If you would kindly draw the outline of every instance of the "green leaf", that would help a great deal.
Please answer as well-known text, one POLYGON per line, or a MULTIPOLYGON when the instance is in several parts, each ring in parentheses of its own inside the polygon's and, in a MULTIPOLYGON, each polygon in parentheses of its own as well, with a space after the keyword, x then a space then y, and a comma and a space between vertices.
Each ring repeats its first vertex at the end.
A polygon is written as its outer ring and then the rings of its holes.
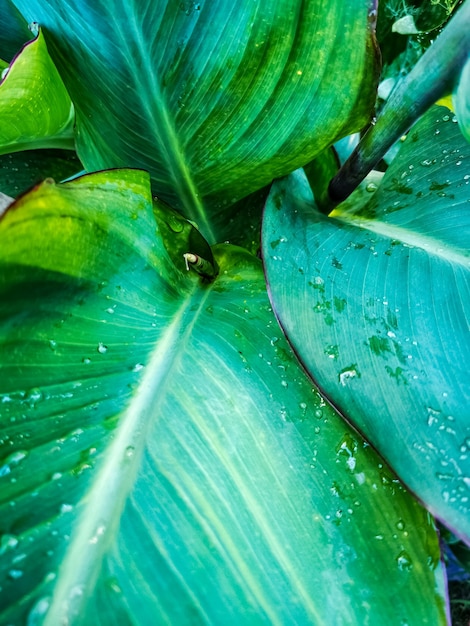
MULTIPOLYGON (((269 306, 260 261, 239 247, 219 246, 214 250, 220 273, 211 283, 173 265, 153 216, 148 176, 142 171, 100 172, 59 186, 48 181, 18 199, 1 220, 0 306, 2 363, 0 378, 3 461, 0 466, 1 623, 88 624, 393 624, 445 624, 442 571, 436 534, 428 513, 409 495, 376 454, 322 399, 303 373, 281 333, 269 306)), ((179 237, 190 242, 191 235, 173 213, 167 215, 166 245, 184 249, 179 237)), ((158 205, 160 225, 165 209, 158 205)))
POLYGON ((354 423, 427 507, 468 542, 470 533, 470 438, 468 369, 469 235, 470 148, 462 138, 450 110, 435 106, 411 131, 376 192, 367 202, 353 197, 327 217, 319 214, 305 178, 300 172, 276 184, 269 199, 264 220, 264 259, 274 309, 300 358, 328 398, 354 423))
POLYGON ((70 99, 59 75, 49 56, 42 32, 40 32, 35 39, 25 45, 21 52, 12 62, 9 70, 0 83, 0 115, 2 122, 0 129, 0 154, 38 148, 62 148, 73 149, 73 124, 74 112, 70 99))
POLYGON ((47 31, 49 47, 77 110, 77 149, 87 170, 125 166, 142 167, 151 173, 155 193, 197 223, 210 242, 218 240, 217 227, 225 224, 229 205, 305 163, 340 137, 363 127, 370 118, 375 98, 376 53, 368 20, 368 0, 332 0, 326 9, 323 0, 281 0, 274 5, 268 0, 259 2, 134 0, 118 6, 114 3, 81 2, 79 9, 73 0, 14 0, 28 20, 37 20, 47 31))
POLYGON ((0 57, 10 61, 20 50, 24 43, 33 37, 32 33, 29 31, 27 23, 15 7, 10 0, 0 0, 0 57))
POLYGON ((82 165, 74 153, 69 150, 35 150, 9 154, 0 156, 0 191, 4 193, 15 197, 47 177, 51 177, 58 181, 66 179, 82 171, 82 165))

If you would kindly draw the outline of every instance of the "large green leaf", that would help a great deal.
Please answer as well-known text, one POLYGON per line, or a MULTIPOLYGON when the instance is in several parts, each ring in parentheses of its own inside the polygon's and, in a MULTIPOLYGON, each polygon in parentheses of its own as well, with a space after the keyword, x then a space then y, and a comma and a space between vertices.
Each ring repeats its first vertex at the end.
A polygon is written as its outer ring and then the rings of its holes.
POLYGON ((442 107, 434 107, 411 131, 375 194, 368 193, 369 202, 353 197, 327 217, 318 213, 306 180, 300 172, 276 184, 268 202, 264 222, 263 247, 267 276, 275 311, 302 361, 325 393, 368 438, 427 507, 468 541, 470 536, 470 430, 468 368, 470 348, 468 328, 469 305, 470 147, 461 136, 453 113, 442 107))
POLYGON ((102 2, 63 0, 14 0, 28 21, 38 21, 47 31, 48 46, 77 109, 78 153, 88 171, 126 165, 150 170, 156 194, 199 224, 208 239, 217 239, 215 222, 226 223, 227 206, 305 163, 339 137, 365 126, 370 117, 375 97, 374 67, 377 62, 368 18, 370 0, 331 0, 326 8, 322 0, 205 1, 139 0, 102 2))
POLYGON ((74 113, 71 101, 59 75, 49 56, 43 35, 41 31, 34 40, 25 45, 21 52, 12 62, 0 84, 0 154, 36 148, 73 148, 73 128, 74 113))
POLYGON ((0 513, 1 533, 1 622, 7 624, 164 624, 397 624, 444 624, 443 582, 436 535, 431 517, 405 490, 372 449, 322 400, 298 365, 269 308, 260 261, 239 247, 219 246, 215 251, 220 273, 211 283, 174 265, 159 236, 179 249, 194 236, 174 214, 156 206, 160 228, 156 228, 147 174, 136 170, 93 174, 59 186, 48 181, 19 199, 0 221, 1 250, 0 297, 2 364, 0 375, 2 418, 0 513))

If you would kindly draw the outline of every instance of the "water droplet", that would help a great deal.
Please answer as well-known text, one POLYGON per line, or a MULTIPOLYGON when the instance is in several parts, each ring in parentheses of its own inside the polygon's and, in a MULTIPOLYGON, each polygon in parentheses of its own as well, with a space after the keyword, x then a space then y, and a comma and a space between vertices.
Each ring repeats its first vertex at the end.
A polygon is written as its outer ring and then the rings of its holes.
POLYGON ((282 380, 281 383, 282 386, 286 388, 288 387, 288 382, 284 380, 282 380))
POLYGON ((51 478, 53 481, 58 480, 62 477, 62 473, 58 472, 52 474, 51 478))
POLYGON ((428 426, 433 426, 433 425, 438 423, 441 414, 440 411, 434 409, 430 407, 427 407, 428 417, 427 422, 428 426))
POLYGON ((461 446, 461 451, 464 452, 468 449, 470 449, 470 437, 466 437, 461 446))
POLYGON ((97 530, 95 534, 89 541, 90 544, 97 544, 99 540, 103 535, 105 531, 106 527, 102 525, 97 528, 97 530))
POLYGON ((64 503, 64 504, 61 505, 60 509, 60 513, 63 514, 71 512, 73 509, 73 505, 64 503))
POLYGON ((16 548, 19 542, 17 538, 13 535, 9 534, 3 534, 0 540, 0 554, 4 554, 6 552, 11 549, 16 548))
POLYGON ((8 577, 13 580, 16 580, 22 577, 23 575, 23 571, 18 569, 11 569, 8 573, 8 577))
POLYGON ((55 351, 57 347, 57 343, 56 341, 51 339, 50 341, 49 339, 49 346, 52 351, 55 351))
POLYGON ((401 531, 403 531, 405 527, 405 524, 403 520, 399 520, 396 525, 396 528, 401 531))
POLYGON ((28 454, 26 451, 18 450, 8 456, 5 460, 4 465, 0 467, 0 477, 5 476, 11 473, 13 467, 18 465, 28 454))
MULTIPOLYGON (((360 472, 360 473, 355 474, 355 478, 358 484, 361 485, 365 483, 366 479, 365 473, 364 472, 360 472)), ((358 506, 361 503, 357 503, 358 506)))
POLYGON ((339 373, 339 381, 342 386, 346 386, 347 382, 351 379, 358 377, 358 373, 356 369, 349 369, 339 373))
POLYGON ((396 560, 398 567, 401 571, 409 571, 411 570, 413 566, 411 558, 408 553, 404 550, 403 549, 397 557, 396 560))
POLYGON ((49 608, 50 604, 50 597, 43 597, 38 600, 28 615, 27 620, 27 626, 40 626, 43 622, 45 616, 49 608))
POLYGON ((315 410, 314 414, 316 418, 321 419, 323 417, 323 413, 322 409, 319 409, 315 410))
POLYGON ((109 314, 114 314, 115 312, 114 308, 112 307, 110 307, 106 309, 105 312, 109 314))
POLYGON ((119 585, 117 579, 113 577, 114 578, 109 578, 106 582, 106 586, 113 592, 118 594, 122 593, 122 590, 119 585))
POLYGON ((25 398, 25 402, 34 408, 36 404, 42 400, 43 398, 43 394, 39 388, 33 388, 26 394, 25 398))
POLYGON ((373 182, 369 182, 366 187, 366 191, 371 193, 375 192, 378 188, 377 184, 373 182))
POLYGON ((104 354, 107 352, 108 348, 108 347, 101 342, 99 342, 97 349, 97 350, 100 354, 104 354))
POLYGON ((138 364, 135 364, 132 370, 134 372, 138 372, 142 370, 145 366, 141 363, 136 363, 138 364))
POLYGON ((134 446, 127 446, 126 450, 125 451, 125 456, 129 458, 133 456, 135 452, 135 450, 134 446))
POLYGON ((419 163, 423 166, 430 166, 432 163, 432 161, 428 159, 426 159, 422 161, 419 163))
POLYGON ((173 232, 178 233, 182 232, 184 228, 184 223, 182 219, 178 219, 177 216, 169 215, 166 221, 166 222, 168 226, 173 232))
POLYGON ((89 358, 83 358, 82 361, 84 364, 89 364, 91 363, 91 359, 89 358))

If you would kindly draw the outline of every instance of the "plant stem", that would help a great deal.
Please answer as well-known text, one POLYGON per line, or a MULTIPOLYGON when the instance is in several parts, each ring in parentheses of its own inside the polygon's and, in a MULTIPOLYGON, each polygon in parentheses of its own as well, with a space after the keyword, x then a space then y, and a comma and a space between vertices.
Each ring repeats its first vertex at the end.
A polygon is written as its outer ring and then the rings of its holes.
POLYGON ((348 197, 380 160, 394 143, 407 131, 415 120, 440 98, 450 93, 459 77, 462 68, 470 55, 470 0, 466 0, 436 40, 424 54, 406 77, 397 84, 374 125, 370 126, 360 142, 329 185, 329 195, 332 202, 336 205, 348 197))

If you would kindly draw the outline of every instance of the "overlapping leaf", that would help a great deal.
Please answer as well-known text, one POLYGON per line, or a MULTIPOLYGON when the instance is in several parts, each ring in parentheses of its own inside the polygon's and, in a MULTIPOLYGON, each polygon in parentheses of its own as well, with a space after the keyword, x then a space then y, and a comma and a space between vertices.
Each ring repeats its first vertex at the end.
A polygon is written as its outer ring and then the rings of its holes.
POLYGON ((156 194, 197 222, 208 239, 217 240, 217 223, 225 224, 227 206, 305 163, 340 136, 364 127, 370 117, 375 95, 375 52, 368 18, 369 0, 331 1, 326 11, 322 0, 264 0, 260 2, 133 0, 126 3, 60 0, 14 0, 28 21, 38 21, 47 31, 48 45, 77 109, 78 152, 88 170, 130 165, 150 170, 156 194))
POLYGON ((11 64, 0 84, 0 155, 34 148, 73 148, 73 127, 74 112, 69 96, 56 69, 49 56, 43 35, 39 33, 35 39, 27 44, 11 64))
POLYGON ((10 0, 0 0, 0 58, 10 61, 20 50, 24 43, 33 37, 32 33, 28 29, 27 23, 15 7, 10 0))
POLYGON ((61 181, 83 171, 82 166, 75 153, 69 150, 33 150, 9 154, 0 156, 0 191, 11 196, 15 197, 46 178, 51 177, 57 181, 61 181))
POLYGON ((97 173, 60 186, 48 181, 19 199, 0 220, 1 425, 1 621, 5 623, 86 624, 342 624, 445 623, 439 550, 432 521, 370 448, 313 390, 284 340, 269 307, 259 260, 241 249, 223 245, 215 250, 220 275, 210 283, 174 265, 162 242, 181 251, 192 236, 179 218, 157 206, 159 230, 154 220, 148 177, 141 171, 97 173))
POLYGON ((470 51, 469 54, 469 59, 463 68, 455 89, 455 93, 453 97, 453 103, 460 127, 466 139, 470 142, 470 51))
POLYGON ((470 433, 468 372, 470 284, 469 239, 470 157, 469 146, 460 135, 456 118, 446 109, 436 106, 410 132, 396 159, 386 173, 378 190, 368 203, 353 197, 327 217, 319 214, 305 178, 299 173, 275 185, 265 215, 263 248, 270 291, 275 310, 294 347, 318 384, 377 448, 432 512, 468 541, 470 536, 470 433))

